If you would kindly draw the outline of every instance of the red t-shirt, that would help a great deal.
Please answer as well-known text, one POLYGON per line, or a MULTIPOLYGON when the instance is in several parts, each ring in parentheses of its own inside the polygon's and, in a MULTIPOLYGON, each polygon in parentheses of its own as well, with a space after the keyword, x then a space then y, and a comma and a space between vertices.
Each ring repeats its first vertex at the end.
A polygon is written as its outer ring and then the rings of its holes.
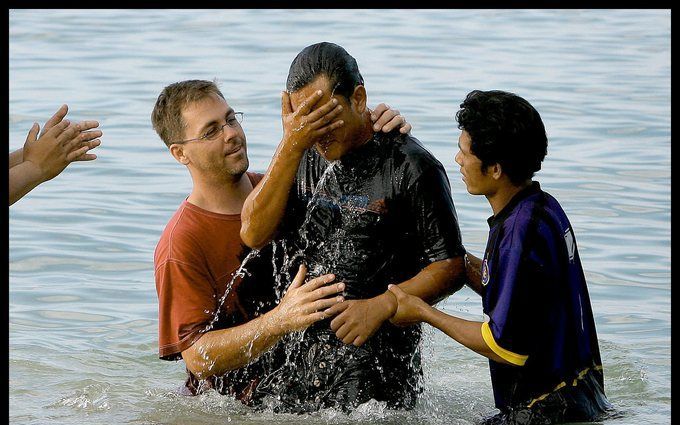
MULTIPOLYGON (((161 236, 154 254, 155 280, 159 303, 159 358, 167 360, 180 360, 182 352, 191 346, 212 323, 221 298, 240 264, 243 245, 240 236, 241 219, 240 214, 221 214, 208 211, 189 203, 185 200, 168 223, 161 236)), ((250 320, 237 295, 241 279, 236 278, 220 311, 220 316, 227 315, 229 319, 213 324, 212 329, 224 328, 224 323, 233 326, 250 320)), ((263 175, 247 173, 254 187, 263 175)))

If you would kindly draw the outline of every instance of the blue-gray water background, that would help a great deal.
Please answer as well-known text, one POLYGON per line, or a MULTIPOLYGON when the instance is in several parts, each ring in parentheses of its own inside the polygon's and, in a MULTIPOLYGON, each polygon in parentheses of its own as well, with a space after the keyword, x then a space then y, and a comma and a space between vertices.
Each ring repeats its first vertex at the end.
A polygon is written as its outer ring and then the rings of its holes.
MULTIPOLYGON (((155 99, 166 84, 185 79, 216 79, 232 107, 244 111, 251 170, 264 172, 281 136, 280 98, 290 62, 302 47, 320 41, 337 42, 355 56, 365 79, 371 107, 383 101, 400 110, 414 126, 413 134, 444 164, 450 179, 465 244, 472 253, 482 253, 488 229, 485 219, 492 213, 485 199, 467 194, 454 161, 458 131, 453 117, 461 100, 471 89, 504 89, 526 97, 542 114, 549 138, 548 156, 537 176, 544 189, 559 199, 573 224, 588 281, 602 353, 607 395, 622 415, 606 424, 670 424, 670 10, 10 10, 9 19, 9 152, 22 146, 32 122, 44 123, 63 102, 69 104, 71 120, 98 119, 105 134, 95 162, 71 164, 63 174, 39 187, 9 209, 9 418, 13 424, 136 424, 385 423, 470 424, 494 411, 487 361, 430 328, 425 346, 426 390, 413 413, 389 413, 378 403, 369 403, 349 416, 333 410, 302 416, 253 413, 230 398, 211 394, 189 399, 172 394, 184 378, 184 365, 157 359, 157 302, 153 277, 153 250, 164 225, 192 188, 187 169, 174 161, 151 127, 149 118, 155 99)), ((481 320, 481 301, 467 287, 440 304, 445 311, 471 319, 481 320)))

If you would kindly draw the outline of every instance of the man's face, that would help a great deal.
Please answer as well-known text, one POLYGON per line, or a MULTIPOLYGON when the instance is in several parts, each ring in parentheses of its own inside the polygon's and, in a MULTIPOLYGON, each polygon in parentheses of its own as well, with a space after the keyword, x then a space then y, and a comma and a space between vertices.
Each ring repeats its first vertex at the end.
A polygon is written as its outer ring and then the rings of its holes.
POLYGON ((246 139, 243 129, 234 116, 234 111, 225 100, 215 94, 185 106, 182 115, 186 126, 184 140, 200 138, 217 130, 217 137, 198 140, 192 140, 184 143, 184 152, 195 169, 214 174, 234 176, 240 176, 246 171, 249 165, 246 148, 246 139))
POLYGON ((497 182, 493 177, 491 171, 491 167, 487 167, 486 173, 482 173, 482 161, 470 151, 471 143, 471 136, 464 130, 460 133, 458 144, 459 150, 455 157, 455 161, 460 165, 460 171, 462 175, 462 179, 469 193, 475 195, 489 195, 495 193, 497 182))
MULTIPOLYGON (((356 142, 354 139, 355 130, 359 122, 360 116, 352 107, 349 100, 341 95, 334 95, 343 109, 339 115, 335 117, 335 120, 342 120, 345 125, 327 134, 315 142, 315 147, 320 155, 330 162, 340 158, 351 149, 356 142)), ((322 90, 323 96, 314 106, 320 106, 327 102, 331 99, 332 89, 330 82, 325 75, 320 75, 314 80, 300 89, 290 94, 290 99, 293 110, 297 110, 304 100, 313 94, 316 90, 322 90)))

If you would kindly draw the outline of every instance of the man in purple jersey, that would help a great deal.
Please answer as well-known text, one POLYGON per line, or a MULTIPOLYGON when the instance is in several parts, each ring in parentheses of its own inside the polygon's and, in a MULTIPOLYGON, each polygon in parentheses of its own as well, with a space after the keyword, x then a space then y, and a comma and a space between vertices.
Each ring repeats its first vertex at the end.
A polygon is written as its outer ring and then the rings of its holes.
POLYGON ((468 321, 440 312, 418 298, 407 294, 394 285, 390 288, 397 297, 398 311, 391 321, 402 324, 424 321, 438 328, 463 345, 488 358, 496 407, 501 413, 486 419, 485 424, 543 424, 597 420, 610 406, 605 396, 603 373, 594 321, 585 279, 571 225, 559 203, 550 195, 542 191, 538 182, 532 181, 533 174, 540 169, 547 150, 547 138, 540 114, 525 100, 507 91, 474 91, 468 94, 456 115, 461 131, 456 159, 469 194, 486 196, 494 213, 488 220, 490 231, 485 253, 482 260, 466 253, 466 272, 469 286, 482 296, 484 322, 468 321))

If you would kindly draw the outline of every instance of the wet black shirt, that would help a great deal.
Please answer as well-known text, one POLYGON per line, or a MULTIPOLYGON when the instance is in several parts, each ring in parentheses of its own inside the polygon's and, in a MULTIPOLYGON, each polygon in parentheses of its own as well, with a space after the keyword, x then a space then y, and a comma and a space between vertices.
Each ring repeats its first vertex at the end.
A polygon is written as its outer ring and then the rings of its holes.
MULTIPOLYGON (((393 132, 388 134, 376 133, 368 142, 330 164, 314 149, 309 149, 301 162, 290 195, 280 234, 289 261, 288 276, 281 281, 289 282, 301 261, 305 261, 312 276, 333 273, 346 284, 345 297, 349 299, 364 299, 376 296, 386 291, 388 284, 400 283, 413 277, 431 263, 464 254, 457 218, 446 173, 440 162, 413 137, 393 132)), ((420 325, 397 329, 387 321, 361 349, 375 360, 373 367, 380 371, 381 388, 390 394, 371 396, 377 400, 410 396, 411 404, 416 401, 413 395, 421 372, 419 358, 420 325)), ((333 336, 329 340, 329 319, 318 323, 307 331, 307 339, 316 335, 328 342, 339 341, 333 336)))

